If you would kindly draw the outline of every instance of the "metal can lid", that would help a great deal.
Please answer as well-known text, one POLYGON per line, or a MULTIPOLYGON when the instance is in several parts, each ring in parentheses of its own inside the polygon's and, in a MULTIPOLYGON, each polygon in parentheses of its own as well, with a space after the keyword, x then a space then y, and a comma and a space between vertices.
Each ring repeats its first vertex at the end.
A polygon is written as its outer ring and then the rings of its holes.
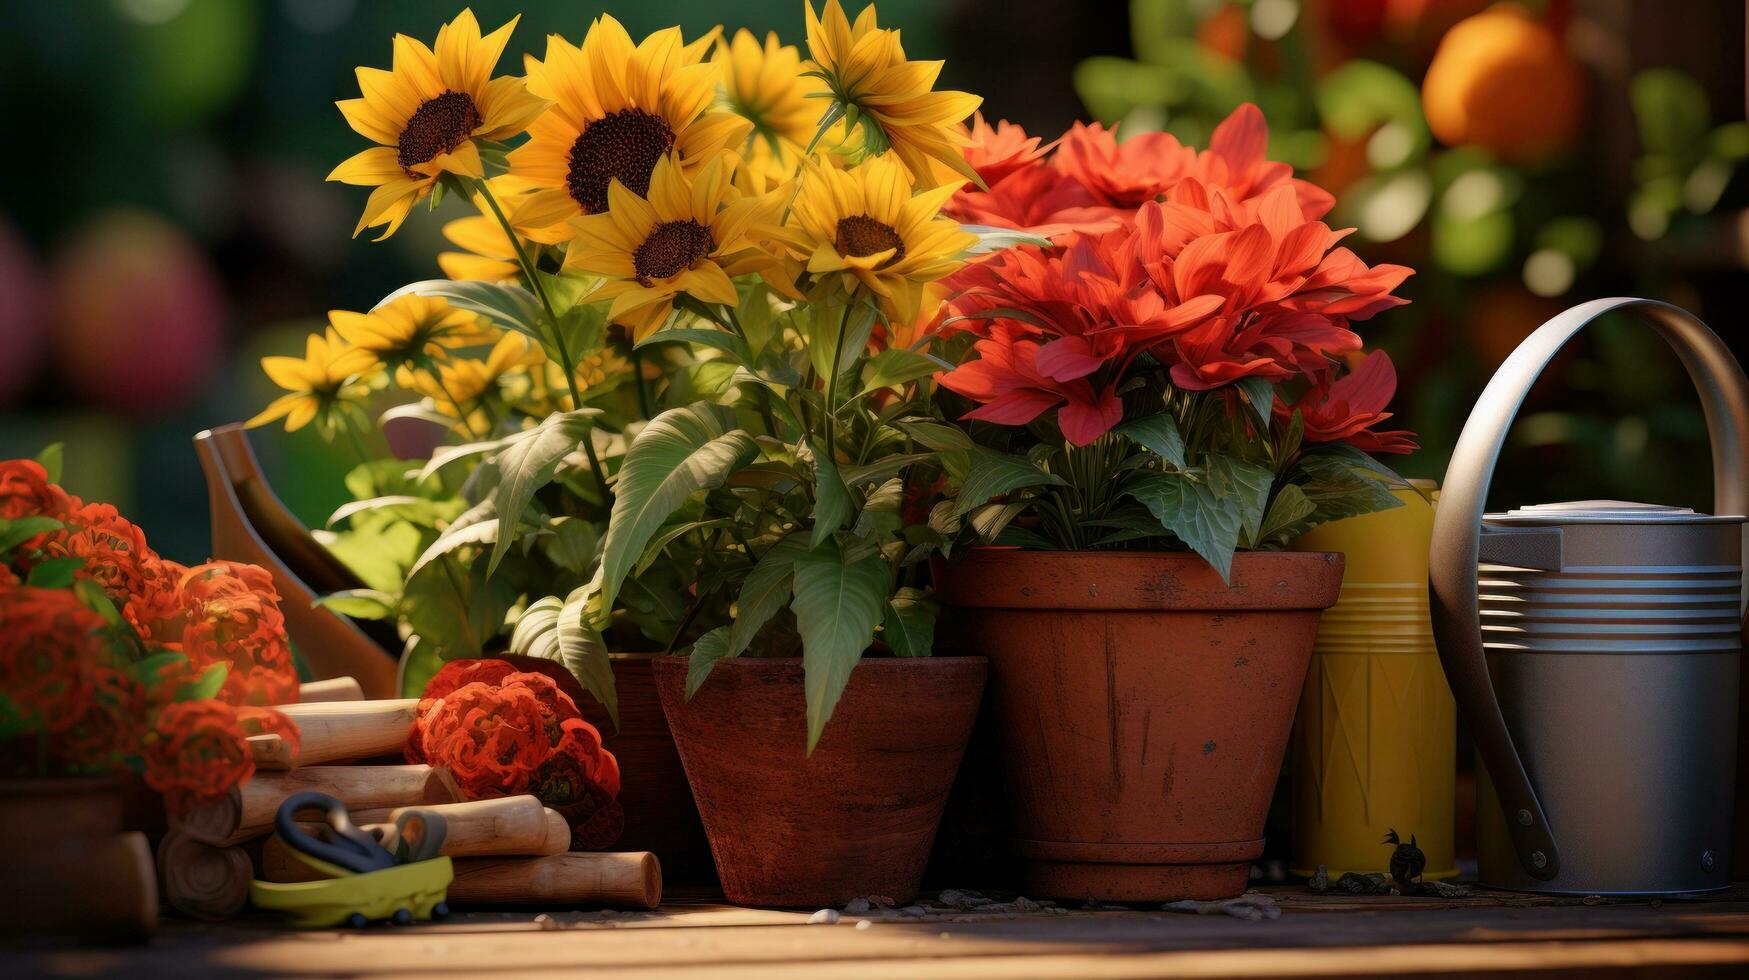
POLYGON ((1617 500, 1583 500, 1531 505, 1500 514, 1486 514, 1484 520, 1497 523, 1614 523, 1637 524, 1695 523, 1709 524, 1743 523, 1746 518, 1740 515, 1714 515, 1698 513, 1691 508, 1617 500))

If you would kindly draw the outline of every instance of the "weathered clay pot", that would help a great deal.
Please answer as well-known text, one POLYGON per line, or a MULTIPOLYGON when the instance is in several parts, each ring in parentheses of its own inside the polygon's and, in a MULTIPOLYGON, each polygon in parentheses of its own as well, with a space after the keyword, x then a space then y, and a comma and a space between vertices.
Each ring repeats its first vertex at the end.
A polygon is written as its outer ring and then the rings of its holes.
POLYGON ((822 907, 872 895, 905 902, 916 894, 951 784, 968 740, 983 688, 988 663, 982 657, 866 658, 859 662, 811 757, 807 755, 803 672, 800 659, 736 658, 719 662, 691 702, 684 696, 687 660, 666 656, 655 660, 656 683, 709 838, 725 897, 743 905, 822 907))
POLYGON ((127 788, 121 780, 107 778, 0 780, 0 871, 0 938, 74 937, 104 941, 141 941, 155 930, 159 914, 158 893, 150 844, 143 833, 125 829, 128 812, 127 788))
POLYGON ((1340 555, 1267 553, 1236 555, 1229 587, 1199 556, 1169 553, 1060 553, 978 549, 936 569, 936 590, 969 647, 990 657, 990 688, 1027 894, 1120 901, 1212 899, 1239 895, 1247 885, 1250 862, 1262 854, 1264 823, 1288 740, 1320 613, 1336 600, 1344 566, 1340 555))

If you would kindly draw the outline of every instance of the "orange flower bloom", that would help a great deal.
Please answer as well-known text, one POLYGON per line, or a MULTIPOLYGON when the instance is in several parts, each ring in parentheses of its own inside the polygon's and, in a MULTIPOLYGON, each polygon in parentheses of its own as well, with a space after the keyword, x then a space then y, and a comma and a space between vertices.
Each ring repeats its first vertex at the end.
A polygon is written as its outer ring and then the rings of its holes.
POLYGON ((77 723, 89 704, 95 682, 90 667, 105 645, 103 618, 80 603, 70 590, 19 587, 0 590, 0 696, 11 702, 12 709, 34 730, 62 733, 77 723))
POLYGON ((466 796, 474 799, 523 793, 532 773, 549 752, 539 700, 526 686, 499 688, 475 681, 432 703, 422 722, 424 731, 419 747, 430 764, 450 770, 466 796))
POLYGON ((189 569, 182 577, 181 586, 186 623, 182 633, 182 648, 197 671, 222 660, 230 668, 220 697, 233 704, 267 705, 294 702, 297 695, 297 679, 283 618, 270 574, 263 568, 236 562, 215 561, 189 569))
POLYGON ((145 640, 180 645, 187 618, 180 583, 188 568, 171 560, 160 559, 155 565, 149 565, 139 590, 129 597, 122 608, 123 615, 145 640))
POLYGON ((988 125, 981 113, 975 113, 971 130, 971 141, 962 151, 967 161, 987 185, 993 186, 1000 181, 1042 159, 1055 145, 1041 147, 1039 137, 1029 136, 1021 126, 1002 120, 994 127, 988 125))
POLYGON ((41 515, 59 517, 77 504, 62 489, 48 481, 46 472, 40 463, 30 459, 13 459, 0 462, 0 519, 12 520, 20 517, 41 515))
POLYGON ((169 813, 182 816, 198 805, 220 799, 231 789, 252 777, 255 765, 245 743, 245 734, 234 708, 214 699, 173 703, 160 712, 152 732, 145 740, 145 782, 164 796, 169 813))
POLYGON ((101 651, 89 664, 93 685, 93 694, 86 709, 68 729, 58 735, 55 746, 57 759, 77 772, 107 772, 119 769, 125 760, 140 754, 148 705, 148 692, 129 665, 119 664, 109 651, 101 651))
POLYGON ((46 556, 53 558, 73 557, 83 559, 85 564, 76 573, 78 577, 96 582, 115 603, 123 604, 144 590, 148 581, 157 577, 158 556, 147 544, 144 534, 138 527, 121 516, 113 505, 101 503, 79 505, 65 516, 66 530, 50 534, 42 547, 46 556))
POLYGON ((532 775, 528 790, 565 817, 572 830, 571 850, 600 850, 609 847, 618 840, 624 829, 624 811, 611 792, 594 779, 587 766, 578 756, 567 752, 553 752, 532 775))

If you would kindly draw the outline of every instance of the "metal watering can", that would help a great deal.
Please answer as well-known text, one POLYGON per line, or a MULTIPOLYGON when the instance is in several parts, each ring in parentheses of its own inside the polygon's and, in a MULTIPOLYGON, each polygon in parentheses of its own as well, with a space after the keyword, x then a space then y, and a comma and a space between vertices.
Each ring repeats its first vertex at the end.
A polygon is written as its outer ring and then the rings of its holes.
POLYGON ((1462 431, 1449 465, 1433 531, 1429 578, 1432 623, 1446 676, 1470 726, 1487 778, 1480 781, 1477 826, 1481 881, 1500 888, 1564 894, 1666 894, 1718 890, 1730 884, 1743 601, 1742 544, 1749 485, 1749 380, 1724 343, 1699 320, 1677 307, 1644 299, 1610 298, 1578 305, 1551 319, 1525 340, 1494 374, 1462 431), (1489 484, 1510 424, 1538 375, 1567 340, 1601 315, 1618 311, 1637 314, 1675 349, 1702 398, 1713 458, 1715 516, 1671 507, 1604 501, 1535 505, 1496 515, 1483 512, 1489 484))

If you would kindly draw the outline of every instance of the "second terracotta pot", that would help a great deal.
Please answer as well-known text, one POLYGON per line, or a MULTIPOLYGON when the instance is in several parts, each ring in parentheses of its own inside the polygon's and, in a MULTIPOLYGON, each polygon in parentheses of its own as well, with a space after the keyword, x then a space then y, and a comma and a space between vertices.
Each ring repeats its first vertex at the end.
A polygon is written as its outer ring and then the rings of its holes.
POLYGON ((1007 776, 1012 821, 1028 894, 1117 901, 1161 901, 1231 897, 1245 890, 1251 862, 1262 854, 1264 822, 1283 759, 1321 610, 1335 602, 1342 577, 1343 558, 1332 554, 1247 553, 1235 556, 1229 586, 1199 556, 1167 553, 1058 553, 977 548, 956 562, 937 566, 936 587, 958 636, 989 657, 996 737, 1007 776))
POLYGON ((664 656, 655 660, 656 683, 708 835, 725 896, 737 905, 818 907, 843 904, 858 897, 884 896, 901 903, 915 897, 946 800, 975 719, 988 667, 983 657, 866 658, 859 662, 812 755, 806 754, 806 717, 801 660, 738 658, 720 661, 692 700, 685 699, 686 658, 664 656))

